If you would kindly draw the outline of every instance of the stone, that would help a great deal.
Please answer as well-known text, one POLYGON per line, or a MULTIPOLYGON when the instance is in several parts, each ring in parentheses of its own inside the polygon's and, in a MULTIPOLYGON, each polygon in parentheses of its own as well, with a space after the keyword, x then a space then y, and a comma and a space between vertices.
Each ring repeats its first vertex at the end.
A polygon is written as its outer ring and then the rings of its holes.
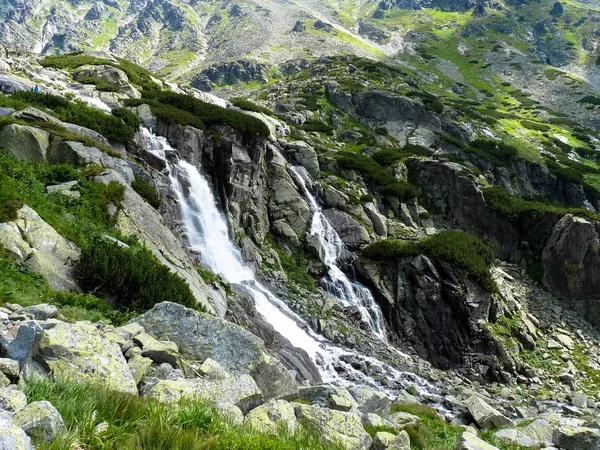
POLYGON ((537 448, 538 444, 532 440, 529 436, 518 430, 514 429, 502 429, 493 434, 495 437, 500 440, 507 444, 513 445, 517 445, 528 448, 537 448))
POLYGON ((100 65, 83 65, 74 70, 73 77, 78 80, 92 77, 93 78, 99 78, 109 83, 118 84, 120 91, 132 98, 141 98, 141 95, 137 89, 130 83, 126 73, 120 69, 112 66, 99 64, 100 65))
POLYGON ((402 430, 397 435, 387 432, 383 432, 381 431, 376 433, 373 440, 372 450, 410 450, 410 438, 406 431, 402 430))
POLYGON ((244 421, 244 415, 240 408, 232 403, 226 402, 222 402, 215 405, 214 404, 214 408, 223 416, 229 420, 232 424, 237 425, 242 425, 244 421))
POLYGON ((312 178, 318 178, 320 171, 317 155, 313 147, 312 147, 303 141, 287 142, 284 148, 286 158, 290 161, 295 163, 305 168, 312 178))
POLYGON ((100 384, 109 389, 128 394, 137 394, 136 383, 116 340, 113 335, 101 331, 91 324, 81 322, 74 324, 70 324, 50 319, 45 325, 39 347, 39 356, 53 374, 54 378, 64 381, 76 381, 100 384))
POLYGON ((0 148, 4 148, 19 159, 31 162, 42 162, 46 160, 46 156, 50 143, 50 136, 48 132, 37 128, 23 125, 12 124, 4 127, 0 132, 0 148))
POLYGON ((265 433, 270 433, 277 434, 281 427, 286 427, 292 434, 298 426, 293 406, 289 402, 281 400, 271 400, 266 403, 251 410, 247 415, 245 419, 246 424, 256 430, 265 433))
POLYGON ((393 424, 387 420, 376 414, 371 413, 367 413, 362 415, 362 422, 365 427, 368 426, 375 428, 380 427, 387 427, 394 428, 393 424))
POLYGON ((142 348, 142 356, 147 357, 157 363, 167 363, 176 368, 179 364, 178 348, 176 343, 170 342, 162 342, 157 340, 145 332, 142 332, 133 337, 133 342, 142 348))
POLYGON ((51 123, 56 125, 63 126, 63 122, 48 114, 36 108, 32 107, 27 107, 24 109, 16 112, 12 115, 15 119, 27 122, 38 122, 51 123))
POLYGON ((17 425, 15 424, 10 415, 4 412, 0 411, 0 449, 5 450, 33 450, 33 448, 30 437, 17 425))
POLYGON ((45 304, 40 304, 36 305, 30 306, 23 308, 22 312, 33 317, 33 319, 43 321, 54 317, 58 311, 58 309, 55 305, 45 304))
POLYGON ((455 450, 500 450, 496 447, 491 445, 479 438, 474 434, 468 432, 464 432, 461 436, 458 444, 455 450))
POLYGON ((27 435, 41 439, 45 442, 53 442, 58 434, 64 429, 65 425, 61 415, 51 403, 47 401, 36 401, 27 405, 14 414, 13 421, 25 431, 27 435))
POLYGON ((333 445, 339 442, 348 450, 361 450, 370 448, 372 440, 368 433, 364 430, 360 419, 356 416, 348 412, 336 411, 318 407, 299 404, 295 404, 294 408, 298 422, 304 425, 313 427, 321 436, 326 443, 333 445))
POLYGON ((315 386, 300 387, 298 393, 299 398, 309 401, 314 405, 341 411, 349 411, 357 406, 356 402, 346 389, 340 386, 326 385, 313 385, 315 386))
POLYGON ((370 238, 367 230, 347 213, 333 208, 325 210, 323 214, 327 217, 331 224, 346 246, 351 250, 356 250, 369 243, 370 238))
POLYGON ((557 447, 572 450, 598 450, 600 447, 600 430, 592 428, 569 426, 562 426, 554 430, 553 435, 553 442, 557 447))
POLYGON ((408 413, 402 412, 396 412, 387 416, 386 419, 388 421, 392 424, 392 426, 398 430, 402 429, 409 425, 417 425, 422 421, 419 417, 408 413))
POLYGON ((232 403, 246 413, 263 402, 263 395, 255 382, 249 375, 243 374, 220 380, 209 380, 201 378, 170 380, 161 380, 148 390, 146 395, 150 398, 154 398, 162 402, 169 403, 177 402, 184 397, 200 399, 214 405, 225 403, 232 403))
POLYGON ((144 328, 139 324, 134 322, 114 329, 114 333, 123 341, 120 342, 124 343, 128 341, 132 341, 134 337, 140 334, 145 332, 144 328))
POLYGON ((0 224, 0 247, 5 252, 5 256, 16 262, 24 262, 31 254, 33 250, 21 234, 17 225, 13 222, 9 222, 0 224))
POLYGON ((50 194, 54 194, 55 193, 63 195, 74 198, 80 198, 81 195, 79 191, 73 190, 71 189, 79 183, 76 181, 71 181, 55 185, 51 185, 46 187, 46 191, 50 194))
POLYGON ((27 399, 25 393, 17 389, 15 385, 11 385, 11 386, 0 388, 0 410, 12 412, 16 412, 25 407, 27 403, 27 399))
POLYGON ((576 407, 579 408, 587 408, 588 404, 588 396, 584 394, 574 392, 572 393, 571 394, 571 404, 576 407))
POLYGON ((139 384, 142 378, 147 373, 153 362, 150 358, 144 357, 140 355, 135 355, 130 358, 127 363, 131 372, 136 385, 139 384))
POLYGON ((247 373, 253 377, 267 400, 273 398, 282 399, 293 398, 297 396, 298 389, 295 381, 287 369, 277 360, 269 356, 264 349, 264 342, 253 334, 234 324, 210 315, 201 313, 172 302, 163 302, 156 305, 149 311, 134 319, 131 323, 138 323, 153 337, 160 340, 167 340, 177 344, 181 356, 191 361, 204 361, 208 358, 215 359, 228 373, 247 373))
POLYGON ((201 365, 198 370, 200 375, 214 380, 223 379, 230 377, 226 370, 217 362, 211 358, 207 358, 201 365))
POLYGON ((16 380, 19 376, 20 369, 18 361, 13 360, 8 358, 0 358, 0 371, 12 380, 16 380))
POLYGON ((383 393, 375 391, 370 389, 356 386, 352 386, 348 391, 358 405, 358 409, 363 413, 372 413, 384 416, 390 413, 391 400, 383 393))
POLYGON ((489 428, 507 426, 512 426, 513 422, 497 410, 493 408, 482 399, 474 394, 465 403, 465 405, 474 419, 480 427, 485 429, 489 428))
POLYGON ((32 252, 26 262, 31 269, 43 274, 52 288, 56 290, 79 291, 73 272, 72 263, 78 260, 81 250, 72 242, 61 235, 42 219, 37 212, 25 204, 18 212, 15 222, 23 238, 35 252, 32 252))
POLYGON ((8 358, 18 361, 20 369, 22 369, 26 363, 30 361, 33 356, 37 351, 42 332, 40 325, 32 321, 26 321, 19 324, 14 339, 7 341, 0 335, 0 344, 4 349, 8 358))
POLYGON ((544 446, 548 446, 552 443, 553 437, 553 433, 554 427, 547 421, 543 419, 537 419, 525 427, 521 429, 521 432, 530 438, 536 444, 544 446))
POLYGON ((4 373, 0 372, 0 388, 3 388, 10 385, 12 383, 4 373))

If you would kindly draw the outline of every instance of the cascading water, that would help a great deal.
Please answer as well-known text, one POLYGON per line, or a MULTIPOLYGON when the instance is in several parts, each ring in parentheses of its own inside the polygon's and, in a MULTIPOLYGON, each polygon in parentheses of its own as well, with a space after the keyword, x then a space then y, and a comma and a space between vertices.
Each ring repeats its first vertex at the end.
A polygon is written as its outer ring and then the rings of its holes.
MULTIPOLYGON (((177 151, 170 146, 165 138, 156 136, 146 129, 142 127, 141 134, 148 151, 165 161, 173 190, 176 192, 190 248, 200 253, 202 260, 216 273, 221 273, 229 282, 244 285, 252 295, 258 312, 284 337, 293 345, 306 351, 318 369, 324 382, 335 382, 339 384, 362 384, 381 389, 381 385, 345 361, 347 357, 359 359, 384 370, 388 380, 398 383, 402 386, 412 386, 420 392, 433 392, 437 389, 428 382, 413 374, 402 372, 375 359, 333 346, 322 337, 316 334, 283 302, 257 281, 252 271, 244 264, 240 253, 229 239, 227 223, 217 208, 209 185, 196 167, 182 160, 171 162, 166 153, 177 151), (184 191, 178 177, 184 177, 189 184, 189 189, 184 191), (352 375, 348 379, 339 375, 338 371, 352 375)), ((405 355, 396 351, 399 358, 409 358, 405 355)))
POLYGON ((292 169, 296 174, 301 187, 313 213, 310 234, 318 239, 322 251, 321 260, 328 270, 328 275, 324 280, 327 291, 338 299, 343 306, 354 306, 358 308, 364 321, 369 324, 372 332, 385 342, 387 341, 382 313, 369 290, 359 283, 350 281, 346 275, 338 266, 338 261, 344 249, 344 244, 339 236, 329 221, 324 215, 320 206, 307 187, 303 177, 293 165, 292 169))

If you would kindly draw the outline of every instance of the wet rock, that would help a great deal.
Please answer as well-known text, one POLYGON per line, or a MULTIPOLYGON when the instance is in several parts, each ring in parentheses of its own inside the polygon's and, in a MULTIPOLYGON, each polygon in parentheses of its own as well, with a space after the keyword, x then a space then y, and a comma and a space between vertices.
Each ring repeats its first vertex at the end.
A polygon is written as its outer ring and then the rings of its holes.
POLYGON ((325 216, 331 223, 331 224, 346 246, 350 249, 357 249, 369 243, 370 239, 368 231, 347 213, 336 209, 328 209, 323 212, 325 216))

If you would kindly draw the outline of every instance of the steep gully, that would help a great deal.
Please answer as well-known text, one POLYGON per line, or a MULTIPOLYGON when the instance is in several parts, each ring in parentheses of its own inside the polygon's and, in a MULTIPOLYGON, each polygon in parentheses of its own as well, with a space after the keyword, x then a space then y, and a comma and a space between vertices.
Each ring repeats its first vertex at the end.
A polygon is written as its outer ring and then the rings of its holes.
MULTIPOLYGON (((349 383, 338 373, 341 366, 345 372, 352 374, 352 384, 363 384, 377 386, 373 380, 344 361, 347 356, 356 357, 383 367, 389 380, 403 386, 414 386, 419 392, 436 392, 437 388, 415 375, 397 370, 373 358, 333 346, 323 337, 315 333, 280 299, 259 282, 250 268, 244 264, 240 253, 229 238, 227 222, 217 208, 209 184, 196 167, 177 157, 177 150, 173 149, 165 138, 154 135, 151 131, 141 128, 141 135, 148 151, 165 161, 171 185, 177 196, 188 243, 191 250, 200 254, 203 261, 215 273, 222 274, 228 282, 243 285, 253 296, 257 311, 285 338, 294 346, 304 350, 317 368, 324 382, 349 383), (185 179, 190 188, 187 193, 179 179, 185 179)), ((336 256, 333 247, 339 240, 335 232, 329 231, 329 238, 334 244, 324 243, 323 247, 327 255, 325 262, 329 270, 331 291, 345 290, 344 297, 339 300, 345 304, 361 299, 355 292, 369 291, 360 285, 351 283, 339 268, 334 269, 336 256)), ((315 199, 310 196, 317 214, 317 223, 310 232, 320 233, 322 229, 331 229, 331 225, 323 219, 315 199)), ((381 331, 380 313, 371 315, 366 306, 362 305, 366 314, 373 320, 369 323, 381 331)), ((397 352, 399 357, 408 358, 401 353, 397 352)))

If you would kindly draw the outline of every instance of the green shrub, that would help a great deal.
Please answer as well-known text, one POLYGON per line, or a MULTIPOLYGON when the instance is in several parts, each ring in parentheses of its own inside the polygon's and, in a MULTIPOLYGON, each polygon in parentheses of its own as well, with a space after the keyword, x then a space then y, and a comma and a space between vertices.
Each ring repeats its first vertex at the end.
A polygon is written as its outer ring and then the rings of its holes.
POLYGON ((167 124, 178 124, 184 126, 190 126, 201 130, 205 130, 205 125, 200 119, 190 112, 182 110, 170 105, 166 105, 156 101, 147 99, 126 99, 124 102, 126 106, 133 107, 139 106, 143 104, 149 105, 153 114, 157 116, 161 121, 167 124))
POLYGON ((82 250, 81 256, 76 265, 76 270, 80 286, 87 292, 96 292, 110 297, 114 299, 116 307, 120 309, 145 310, 150 309, 157 303, 164 301, 173 301, 193 308, 198 307, 194 297, 185 281, 159 262, 149 250, 138 246, 126 248, 112 242, 99 238, 82 250))
POLYGON ((289 281, 310 291, 315 290, 316 286, 312 277, 308 274, 307 269, 308 263, 307 259, 302 252, 296 251, 289 255, 283 251, 276 247, 274 247, 279 257, 283 269, 286 274, 289 281))
POLYGON ((76 318, 80 321, 83 316, 88 320, 95 321, 103 320, 117 326, 122 325, 135 316, 135 312, 120 311, 113 308, 108 301, 91 294, 76 294, 71 292, 57 291, 53 291, 49 296, 49 302, 59 307, 59 314, 64 316, 67 312, 65 319, 74 318, 75 312, 78 311, 76 318))
POLYGON ((85 77, 83 78, 78 78, 78 81, 84 84, 90 84, 94 85, 99 91, 108 92, 120 92, 120 87, 118 84, 109 82, 97 77, 85 77))
POLYGON ((254 112, 261 113, 268 115, 274 114, 269 109, 262 106, 256 104, 244 98, 239 97, 238 97, 228 99, 235 106, 241 109, 254 112))
POLYGON ((259 119, 235 110, 223 108, 219 106, 207 103, 190 96, 166 91, 150 93, 144 93, 146 98, 156 101, 164 105, 168 105, 192 114, 205 124, 223 124, 228 125, 241 131, 252 135, 257 134, 265 137, 270 135, 270 131, 263 121, 259 119))
POLYGON ((0 194, 0 223, 4 223, 16 220, 18 214, 18 210, 22 208, 23 204, 20 200, 13 198, 8 198, 0 194))
POLYGON ((412 156, 431 156, 433 152, 425 147, 411 144, 406 144, 403 148, 399 149, 394 148, 390 149, 379 149, 372 157, 373 160, 382 166, 386 167, 391 165, 398 161, 405 159, 412 156))
POLYGON ((499 186, 494 186, 482 190, 487 204, 498 211, 507 218, 512 221, 516 221, 523 217, 542 217, 548 215, 554 215, 561 216, 565 214, 569 214, 594 220, 600 220, 600 218, 594 212, 581 208, 573 208, 560 205, 553 205, 543 201, 537 200, 530 200, 511 195, 499 186))
POLYGON ((549 131, 551 129, 547 125, 536 122, 535 122, 528 120, 521 120, 520 122, 522 126, 526 128, 538 131, 545 132, 549 131))
POLYGON ((153 186, 146 180, 137 176, 136 176, 134 181, 132 182, 131 187, 148 203, 156 209, 160 206, 160 199, 158 194, 154 186, 153 186))
POLYGON ((20 91, 12 94, 13 98, 24 102, 28 104, 53 110, 59 117, 63 121, 72 123, 95 130, 106 138, 111 141, 126 143, 132 141, 136 130, 117 117, 103 112, 95 108, 89 107, 81 103, 71 102, 61 97, 50 94, 42 93, 36 93, 28 91, 20 91))
POLYGON ((45 181, 49 184, 57 184, 70 181, 79 180, 82 178, 80 173, 72 167, 66 164, 58 164, 56 165, 49 166, 47 172, 45 176, 45 181))
POLYGON ((345 169, 356 170, 363 174, 368 181, 380 188, 383 194, 397 197, 402 200, 418 197, 419 192, 417 188, 411 184, 398 181, 393 175, 382 167, 373 159, 363 154, 347 152, 341 152, 338 156, 338 164, 340 168, 345 169))
POLYGON ((128 109, 124 108, 115 108, 111 111, 113 116, 120 118, 125 124, 129 126, 133 129, 137 131, 141 124, 141 122, 137 115, 128 109))
POLYGON ((494 262, 494 254, 493 250, 476 237, 468 233, 454 230, 446 230, 417 242, 409 242, 398 240, 384 240, 371 244, 361 251, 361 255, 372 260, 383 261, 416 256, 422 254, 450 263, 463 270, 474 280, 490 291, 496 291, 497 287, 491 276, 489 266, 494 262))
POLYGON ((36 272, 30 270, 26 264, 22 263, 15 263, 4 258, 3 250, 0 249, 0 305, 4 305, 6 302, 15 303, 25 306, 29 306, 45 302, 50 289, 43 276, 36 272))
POLYGON ((384 127, 378 127, 374 129, 374 131, 375 133, 383 136, 387 136, 388 134, 388 132, 386 128, 384 127))
POLYGON ((600 98, 592 95, 588 95, 578 100, 578 103, 586 103, 592 105, 600 105, 600 98))
POLYGON ((316 120, 308 119, 299 127, 306 132, 319 132, 324 133, 330 135, 333 133, 333 128, 325 123, 321 121, 316 120))

